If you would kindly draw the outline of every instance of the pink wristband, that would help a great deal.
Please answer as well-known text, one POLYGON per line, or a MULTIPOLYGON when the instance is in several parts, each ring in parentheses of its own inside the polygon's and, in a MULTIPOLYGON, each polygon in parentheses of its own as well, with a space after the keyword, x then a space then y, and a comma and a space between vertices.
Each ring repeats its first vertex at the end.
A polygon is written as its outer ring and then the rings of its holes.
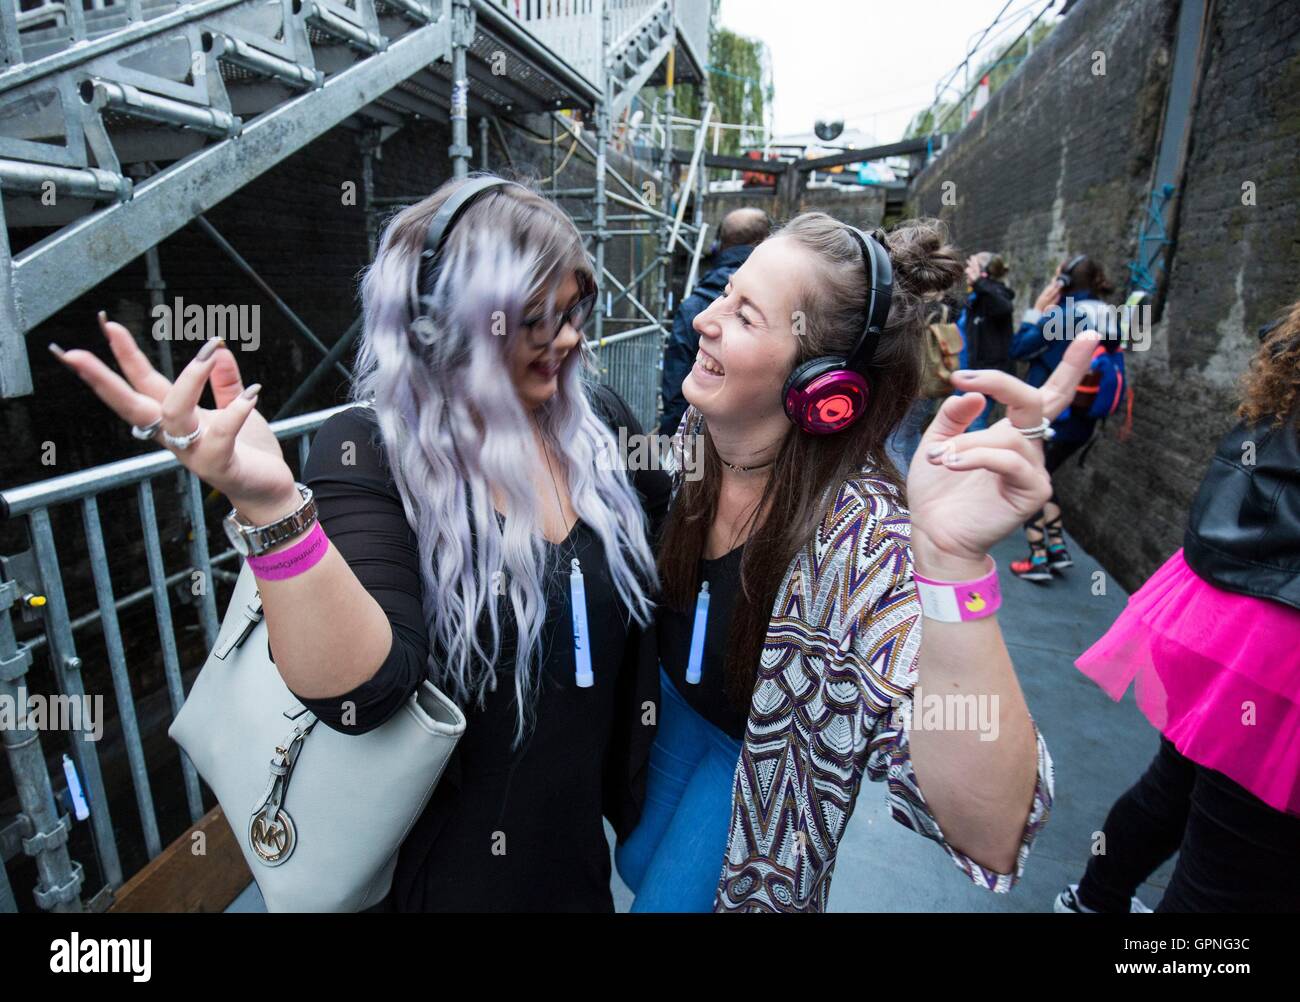
POLYGON ((944 622, 964 622, 991 616, 999 609, 1002 601, 996 563, 990 555, 989 560, 991 569, 984 577, 968 581, 955 582, 928 579, 914 572, 913 576, 924 617, 944 622))
POLYGON ((328 540, 318 520, 306 535, 288 549, 268 555, 247 557, 247 562, 255 577, 261 580, 281 580, 293 577, 310 569, 323 558, 328 548, 328 540))

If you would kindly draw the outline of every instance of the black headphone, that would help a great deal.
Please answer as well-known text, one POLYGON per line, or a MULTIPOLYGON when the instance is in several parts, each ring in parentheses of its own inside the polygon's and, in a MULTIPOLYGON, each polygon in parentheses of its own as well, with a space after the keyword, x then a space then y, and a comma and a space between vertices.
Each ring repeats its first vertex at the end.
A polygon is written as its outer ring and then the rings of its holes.
POLYGON ((1063 290, 1068 290, 1074 287, 1075 281, 1073 274, 1074 270, 1088 259, 1086 254, 1081 254, 1076 256, 1068 262, 1057 277, 1057 282, 1061 285, 1063 290))
POLYGON ((487 176, 472 179, 461 185, 443 204, 435 214, 428 227, 421 256, 419 288, 433 292, 441 265, 443 246, 456 222, 480 194, 495 187, 508 185, 516 183, 502 178, 487 176), (423 281, 427 273, 428 285, 423 281))
POLYGON ((795 368, 784 384, 782 396, 787 416, 804 431, 813 434, 830 434, 847 428, 863 415, 870 396, 870 383, 866 374, 889 314, 892 298, 892 265, 886 248, 875 238, 847 224, 843 224, 861 247, 868 278, 868 293, 865 326, 848 356, 822 356, 808 360, 795 368))

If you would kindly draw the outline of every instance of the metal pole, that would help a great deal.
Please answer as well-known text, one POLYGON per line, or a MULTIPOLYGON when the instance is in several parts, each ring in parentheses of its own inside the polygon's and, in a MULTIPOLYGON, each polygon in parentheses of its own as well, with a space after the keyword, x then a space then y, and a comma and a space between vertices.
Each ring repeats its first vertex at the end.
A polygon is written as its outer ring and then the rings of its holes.
MULTIPOLYGON (((145 480, 137 485, 137 497, 152 595, 164 666, 164 672, 174 718, 179 712, 185 700, 182 676, 174 632, 151 481, 145 480)), ((198 822, 204 813, 198 775, 187 755, 181 751, 182 770, 191 822, 198 822)), ((113 606, 114 612, 122 606, 120 602, 113 606)))
MULTIPOLYGON (((80 912, 81 867, 70 859, 67 846, 68 815, 60 816, 37 731, 27 727, 25 684, 27 669, 31 663, 30 651, 16 643, 10 613, 11 606, 20 599, 18 582, 10 580, 0 583, 0 694, 18 709, 19 718, 14 727, 0 731, 22 813, 30 830, 23 842, 25 851, 35 859, 39 877, 34 897, 42 908, 62 912, 80 912)), ((0 912, 15 912, 17 907, 0 859, 0 912)))
POLYGON ((278 420, 287 417, 300 405, 323 375, 331 363, 342 357, 360 330, 363 318, 358 316, 330 350, 329 355, 303 381, 271 420, 278 420))
POLYGON ((594 334, 598 344, 603 334, 603 321, 611 305, 608 288, 603 277, 605 273, 605 246, 609 236, 606 230, 606 162, 610 123, 609 109, 612 102, 612 80, 607 61, 611 42, 611 12, 607 3, 603 3, 601 15, 601 67, 602 97, 596 108, 597 140, 597 161, 595 171, 595 190, 593 194, 595 250, 595 269, 600 298, 594 317, 594 334))
POLYGON ((367 129, 359 139, 362 155, 362 186, 363 208, 365 218, 368 254, 369 259, 373 260, 376 254, 378 237, 378 224, 374 209, 374 161, 380 150, 380 134, 378 129, 367 129))
POLYGON ((117 700, 120 724, 143 830, 147 854, 153 860, 162 850, 152 791, 127 668, 119 623, 116 613, 110 572, 96 497, 91 495, 82 501, 83 524, 87 542, 87 552, 92 573, 113 689, 117 700))
MULTIPOLYGON (((147 276, 145 286, 149 292, 152 317, 157 307, 164 304, 164 293, 166 284, 161 275, 160 260, 156 244, 145 252, 147 276)), ((157 341, 160 367, 163 374, 168 380, 174 380, 175 376, 174 364, 169 340, 165 338, 157 341)))
MULTIPOLYGON (((48 508, 40 508, 30 513, 28 527, 45 597, 46 632, 50 639, 50 660, 61 693, 73 699, 85 699, 86 694, 81 672, 82 662, 77 655, 48 508)), ((96 746, 86 732, 71 734, 71 748, 75 764, 85 786, 91 822, 101 869, 108 884, 115 888, 123 884, 123 875, 96 746)))
POLYGON ((481 169, 485 171, 489 169, 489 126, 487 116, 482 116, 479 120, 480 164, 481 169))
MULTIPOLYGON (((666 323, 671 306, 670 295, 672 245, 668 221, 672 214, 671 198, 672 194, 673 139, 672 120, 674 108, 675 43, 668 55, 663 110, 663 143, 660 166, 662 189, 660 196, 662 217, 660 222, 659 259, 660 264, 656 303, 656 310, 661 321, 666 323)), ((670 5, 675 21, 675 0, 670 5)))
POLYGON ((452 84, 450 104, 450 121, 452 128, 452 142, 447 152, 452 161, 453 177, 459 179, 467 176, 472 149, 468 143, 468 131, 467 116, 469 82, 467 78, 466 52, 474 37, 475 16, 470 0, 452 0, 452 84))
MULTIPOLYGON (((329 350, 316 336, 288 305, 203 215, 197 215, 194 221, 215 244, 243 271, 286 317, 302 336, 324 356, 328 356, 329 350)), ((351 380, 352 374, 342 365, 335 362, 335 366, 343 377, 351 380)))
POLYGON ((187 484, 183 502, 191 526, 189 546, 191 567, 201 575, 202 590, 198 597, 198 614, 208 650, 216 644, 219 622, 215 602, 215 588, 208 546, 201 485, 198 476, 186 469, 180 476, 187 484))

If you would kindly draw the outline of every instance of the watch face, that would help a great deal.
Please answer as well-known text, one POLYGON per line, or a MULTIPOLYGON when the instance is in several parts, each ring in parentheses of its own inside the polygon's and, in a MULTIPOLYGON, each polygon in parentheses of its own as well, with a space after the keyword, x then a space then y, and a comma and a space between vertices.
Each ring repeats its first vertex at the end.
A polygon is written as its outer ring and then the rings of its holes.
POLYGON ((223 528, 234 549, 242 556, 248 556, 251 550, 250 544, 230 515, 223 519, 223 528))

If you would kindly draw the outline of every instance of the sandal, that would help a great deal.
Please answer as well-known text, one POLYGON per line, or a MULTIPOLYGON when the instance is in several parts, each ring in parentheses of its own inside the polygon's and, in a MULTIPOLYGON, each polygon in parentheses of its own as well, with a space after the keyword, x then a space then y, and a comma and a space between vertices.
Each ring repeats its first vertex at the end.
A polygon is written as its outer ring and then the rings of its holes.
MULTIPOLYGON (((1012 572, 1022 579, 1033 581, 1050 581, 1052 577, 1052 571, 1049 560, 1049 551, 1042 535, 1036 540, 1028 539, 1028 531, 1026 535, 1030 548, 1030 555, 1028 559, 1014 561, 1009 565, 1012 572)), ((1039 526, 1033 526, 1035 530, 1039 526)))
POLYGON ((1064 540, 1064 533, 1060 515, 1044 525, 1047 540, 1048 564, 1052 570, 1060 570, 1074 566, 1064 540))

